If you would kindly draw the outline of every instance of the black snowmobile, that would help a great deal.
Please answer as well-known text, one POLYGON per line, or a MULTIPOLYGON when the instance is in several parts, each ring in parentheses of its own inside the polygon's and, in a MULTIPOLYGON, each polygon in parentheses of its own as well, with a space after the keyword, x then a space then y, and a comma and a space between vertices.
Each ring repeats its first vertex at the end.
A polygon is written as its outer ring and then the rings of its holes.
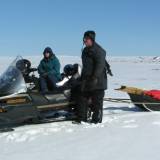
POLYGON ((72 120, 76 118, 74 110, 75 104, 71 98, 71 89, 70 80, 73 79, 75 80, 79 78, 80 74, 80 67, 78 64, 72 65, 67 65, 64 69, 63 77, 62 81, 57 83, 57 88, 55 91, 49 92, 45 94, 41 94, 39 84, 39 78, 35 76, 36 68, 32 68, 30 61, 27 60, 20 57, 17 57, 11 64, 5 72, 1 75, 0 80, 0 127, 1 131, 8 131, 12 128, 16 126, 27 124, 40 123, 46 123, 56 121, 68 120, 72 120))

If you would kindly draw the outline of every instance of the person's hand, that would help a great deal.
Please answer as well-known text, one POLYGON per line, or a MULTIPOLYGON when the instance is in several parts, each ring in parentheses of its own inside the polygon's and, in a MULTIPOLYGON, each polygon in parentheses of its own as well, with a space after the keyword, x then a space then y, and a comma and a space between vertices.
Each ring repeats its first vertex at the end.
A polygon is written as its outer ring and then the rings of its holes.
POLYGON ((48 76, 48 72, 46 72, 42 74, 42 78, 43 76, 44 78, 48 76))
POLYGON ((91 82, 89 82, 93 85, 91 86, 95 86, 98 82, 98 78, 94 76, 91 77, 91 82))
POLYGON ((87 86, 91 86, 89 87, 94 88, 98 82, 98 78, 93 76, 87 79, 82 81, 81 84, 81 92, 85 92, 84 91, 86 87, 87 86))

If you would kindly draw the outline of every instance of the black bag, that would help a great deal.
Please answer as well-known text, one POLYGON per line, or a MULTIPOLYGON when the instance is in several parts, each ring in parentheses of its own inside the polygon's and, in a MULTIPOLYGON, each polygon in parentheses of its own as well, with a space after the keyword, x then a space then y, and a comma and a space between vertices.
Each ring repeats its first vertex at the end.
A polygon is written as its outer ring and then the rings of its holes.
POLYGON ((110 64, 106 61, 108 60, 105 60, 105 67, 106 73, 110 75, 111 76, 113 76, 113 74, 111 70, 110 64))

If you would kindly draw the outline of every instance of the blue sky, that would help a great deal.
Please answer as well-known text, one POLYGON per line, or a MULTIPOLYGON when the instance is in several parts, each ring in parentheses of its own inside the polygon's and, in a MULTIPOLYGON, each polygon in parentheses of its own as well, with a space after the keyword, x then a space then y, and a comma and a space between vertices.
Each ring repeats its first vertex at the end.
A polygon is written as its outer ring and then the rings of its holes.
POLYGON ((0 56, 10 55, 14 56, 19 55, 41 55, 45 46, 51 46, 54 52, 58 54, 69 55, 75 55, 80 56, 81 52, 83 32, 87 30, 95 30, 97 33, 97 41, 108 51, 108 55, 114 56, 133 55, 160 55, 160 0, 78 0, 6 0, 0 0, 0 56))

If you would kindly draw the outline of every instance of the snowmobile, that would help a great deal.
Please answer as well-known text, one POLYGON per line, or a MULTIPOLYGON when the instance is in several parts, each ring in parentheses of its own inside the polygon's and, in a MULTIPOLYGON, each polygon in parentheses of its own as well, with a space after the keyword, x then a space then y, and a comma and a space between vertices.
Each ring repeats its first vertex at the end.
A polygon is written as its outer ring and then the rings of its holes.
POLYGON ((70 81, 77 80, 80 76, 80 67, 78 64, 70 65, 66 65, 62 74, 63 80, 57 83, 57 89, 53 91, 43 94, 40 91, 39 83, 39 79, 36 75, 37 68, 32 68, 30 61, 21 57, 17 57, 11 64, 5 72, 1 75, 0 80, 0 131, 8 131, 16 126, 27 124, 40 123, 46 123, 56 121, 68 120, 72 120, 76 118, 75 111, 75 103, 71 97, 71 88, 70 81))

